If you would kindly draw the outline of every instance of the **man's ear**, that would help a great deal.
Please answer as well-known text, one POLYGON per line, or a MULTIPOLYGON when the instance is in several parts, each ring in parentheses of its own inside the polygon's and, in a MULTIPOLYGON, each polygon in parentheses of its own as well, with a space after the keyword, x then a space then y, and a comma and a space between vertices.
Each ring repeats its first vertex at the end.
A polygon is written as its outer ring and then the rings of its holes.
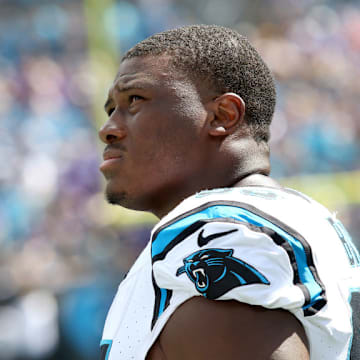
POLYGON ((237 129, 240 124, 244 122, 245 110, 245 104, 242 98, 238 95, 234 93, 229 92, 222 95, 213 100, 210 105, 212 116, 208 124, 209 128, 208 133, 212 136, 223 136, 228 135, 232 133, 237 129))

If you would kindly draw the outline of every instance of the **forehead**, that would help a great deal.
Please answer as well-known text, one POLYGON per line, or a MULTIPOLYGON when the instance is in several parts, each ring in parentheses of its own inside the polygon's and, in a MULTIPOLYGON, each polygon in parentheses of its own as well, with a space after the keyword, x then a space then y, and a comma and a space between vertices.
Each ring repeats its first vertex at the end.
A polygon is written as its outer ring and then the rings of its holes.
POLYGON ((113 102, 114 92, 124 92, 128 90, 137 89, 148 90, 153 94, 157 93, 160 97, 165 97, 188 99, 192 97, 194 101, 205 102, 215 97, 213 95, 218 95, 212 86, 208 86, 204 81, 196 81, 183 70, 174 67, 171 60, 171 55, 158 55, 156 56, 151 55, 147 56, 140 56, 126 59, 120 63, 118 72, 108 94, 108 99, 105 104, 105 108, 113 102))
POLYGON ((175 72, 171 65, 171 58, 166 55, 161 55, 157 56, 134 57, 126 59, 120 64, 118 72, 114 81, 114 84, 120 85, 130 83, 137 81, 141 81, 145 84, 156 86, 162 86, 176 80, 186 81, 190 81, 189 77, 182 71, 175 73, 175 72))

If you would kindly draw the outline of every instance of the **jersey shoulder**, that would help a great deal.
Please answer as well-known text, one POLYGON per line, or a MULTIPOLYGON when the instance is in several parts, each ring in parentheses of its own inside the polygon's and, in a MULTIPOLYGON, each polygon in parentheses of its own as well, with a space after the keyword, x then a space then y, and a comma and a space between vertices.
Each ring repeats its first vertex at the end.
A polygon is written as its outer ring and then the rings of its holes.
POLYGON ((358 259, 358 253, 351 250, 345 229, 327 209, 306 196, 293 190, 262 187, 243 187, 245 188, 217 189, 198 193, 185 200, 162 220, 153 230, 151 243, 152 270, 155 299, 152 327, 157 333, 177 307, 188 299, 198 296, 216 300, 232 300, 251 305, 257 305, 270 309, 284 309, 293 313, 307 330, 313 349, 314 359, 321 355, 324 349, 316 345, 319 338, 325 339, 329 347, 328 354, 344 352, 351 332, 349 306, 346 300, 347 284, 340 289, 343 279, 349 278, 351 269, 349 261, 352 253, 354 260, 358 259), (342 344, 332 346, 334 332, 341 333, 342 344), (329 316, 334 320, 329 324, 329 316))
MULTIPOLYGON (((307 206, 308 200, 292 193, 266 188, 252 188, 220 189, 199 193, 186 200, 164 219, 160 222, 153 232, 151 253, 153 266, 154 284, 158 286, 159 302, 165 307, 173 293, 185 293, 189 296, 201 295, 207 298, 225 300, 236 299, 245 303, 273 308, 302 309, 303 313, 310 314, 316 312, 326 304, 324 287, 317 274, 311 247, 302 234, 290 225, 288 220, 297 218, 296 214, 286 217, 289 203, 303 203, 307 206)), ((158 316, 164 310, 160 308, 158 316)), ((299 210, 298 204, 295 209, 299 210)))
POLYGON ((271 222, 276 223, 280 222, 296 229, 313 228, 317 228, 320 222, 332 217, 332 214, 324 207, 312 199, 301 193, 291 189, 253 186, 248 187, 228 188, 224 188, 202 191, 186 199, 160 221, 153 230, 153 239, 163 229, 175 223, 185 225, 195 219, 202 218, 213 219, 218 218, 232 218, 241 209, 247 210, 249 214, 257 214, 261 217, 269 219, 271 222), (316 222, 316 226, 312 225, 316 222))

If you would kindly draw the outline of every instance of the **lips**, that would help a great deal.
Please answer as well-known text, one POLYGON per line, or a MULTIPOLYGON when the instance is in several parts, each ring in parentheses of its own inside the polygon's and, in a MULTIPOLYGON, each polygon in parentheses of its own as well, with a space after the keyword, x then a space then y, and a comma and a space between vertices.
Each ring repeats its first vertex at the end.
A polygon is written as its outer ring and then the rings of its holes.
POLYGON ((122 151, 120 151, 116 149, 105 149, 104 153, 103 154, 103 158, 105 162, 107 160, 121 158, 122 156, 122 151))
POLYGON ((103 156, 104 161, 103 162, 100 166, 99 168, 102 172, 108 170, 106 169, 110 169, 120 161, 121 161, 123 157, 122 152, 115 150, 109 149, 104 151, 103 156))

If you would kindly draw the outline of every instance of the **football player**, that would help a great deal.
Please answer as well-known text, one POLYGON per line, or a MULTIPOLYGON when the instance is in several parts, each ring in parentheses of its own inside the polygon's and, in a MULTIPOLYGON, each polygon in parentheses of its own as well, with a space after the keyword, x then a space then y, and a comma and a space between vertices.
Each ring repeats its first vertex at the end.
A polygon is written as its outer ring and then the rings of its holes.
POLYGON ((359 359, 359 340, 352 328, 359 328, 359 309, 351 311, 351 305, 359 302, 359 256, 342 224, 330 212, 310 198, 293 190, 283 188, 269 176, 269 130, 276 99, 273 77, 258 53, 246 39, 233 30, 217 26, 194 25, 156 34, 134 46, 124 56, 105 105, 109 118, 100 131, 100 138, 106 144, 100 169, 107 181, 106 194, 109 202, 133 209, 153 212, 160 220, 152 232, 151 239, 121 284, 108 314, 101 343, 102 359, 110 360, 247 359, 291 359, 332 360, 359 359))

